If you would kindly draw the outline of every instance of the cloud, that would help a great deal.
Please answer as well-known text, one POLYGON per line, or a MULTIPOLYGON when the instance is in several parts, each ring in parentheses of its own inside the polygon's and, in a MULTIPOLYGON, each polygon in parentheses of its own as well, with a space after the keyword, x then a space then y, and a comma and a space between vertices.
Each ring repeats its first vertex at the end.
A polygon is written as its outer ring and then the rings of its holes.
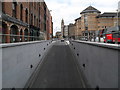
POLYGON ((62 18, 64 19, 65 23, 65 24, 74 23, 74 20, 79 17, 80 17, 80 12, 86 8, 90 5, 91 5, 102 12, 102 13, 105 12, 116 12, 118 3, 119 0, 45 0, 46 3, 49 9, 53 11, 51 13, 53 17, 54 29, 54 35, 56 31, 60 31, 61 27, 61 22, 62 18))

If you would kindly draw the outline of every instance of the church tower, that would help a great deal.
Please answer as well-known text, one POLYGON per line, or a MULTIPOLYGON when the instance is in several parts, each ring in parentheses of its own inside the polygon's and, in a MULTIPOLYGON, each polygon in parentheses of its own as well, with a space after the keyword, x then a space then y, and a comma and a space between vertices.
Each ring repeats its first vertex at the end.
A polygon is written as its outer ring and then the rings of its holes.
POLYGON ((62 19, 61 23, 61 27, 62 37, 64 37, 64 20, 62 19))

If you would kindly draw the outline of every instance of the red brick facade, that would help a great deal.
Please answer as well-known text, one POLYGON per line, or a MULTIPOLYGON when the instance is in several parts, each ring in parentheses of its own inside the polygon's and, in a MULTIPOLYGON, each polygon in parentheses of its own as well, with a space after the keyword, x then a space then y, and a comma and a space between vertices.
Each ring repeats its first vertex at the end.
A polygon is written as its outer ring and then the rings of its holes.
POLYGON ((41 31, 42 33, 44 38, 41 39, 50 39, 50 37, 49 35, 51 30, 51 26, 50 23, 52 23, 52 19, 50 19, 51 15, 49 10, 45 2, 2 2, 2 13, 3 11, 2 17, 3 21, 2 22, 2 32, 3 36, 2 41, 4 43, 21 42, 30 41, 40 40, 41 38, 41 31))

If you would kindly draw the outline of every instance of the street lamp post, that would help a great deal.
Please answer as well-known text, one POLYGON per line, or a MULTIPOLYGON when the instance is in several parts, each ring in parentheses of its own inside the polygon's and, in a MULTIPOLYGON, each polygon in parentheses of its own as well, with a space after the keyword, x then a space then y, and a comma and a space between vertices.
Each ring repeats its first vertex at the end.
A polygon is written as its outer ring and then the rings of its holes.
MULTIPOLYGON (((118 23, 118 9, 116 10, 117 12, 117 18, 116 16, 117 20, 117 32, 119 30, 118 23)), ((116 45, 118 43, 116 39, 115 41, 116 45)))
POLYGON ((118 19, 119 19, 118 12, 118 8, 117 11, 117 28, 118 26, 118 22, 119 24, 118 19))

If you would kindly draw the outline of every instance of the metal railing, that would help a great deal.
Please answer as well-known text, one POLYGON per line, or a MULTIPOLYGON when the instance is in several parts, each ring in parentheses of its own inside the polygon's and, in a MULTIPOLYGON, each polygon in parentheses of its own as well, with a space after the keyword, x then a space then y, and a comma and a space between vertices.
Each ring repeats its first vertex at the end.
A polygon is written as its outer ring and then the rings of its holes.
POLYGON ((40 40, 44 40, 44 37, 42 36, 31 36, 21 35, 7 34, 0 34, 0 44, 3 43, 7 43, 8 39, 10 42, 10 43, 23 42, 36 41, 40 40))

